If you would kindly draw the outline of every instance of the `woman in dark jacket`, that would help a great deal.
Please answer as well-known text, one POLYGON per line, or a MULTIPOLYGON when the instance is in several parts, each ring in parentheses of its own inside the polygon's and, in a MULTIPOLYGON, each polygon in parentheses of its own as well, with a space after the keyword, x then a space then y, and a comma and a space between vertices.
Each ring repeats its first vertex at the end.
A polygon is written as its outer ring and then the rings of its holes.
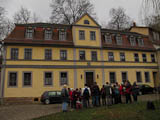
POLYGON ((69 99, 69 95, 68 92, 67 87, 68 86, 64 85, 61 93, 62 93, 62 110, 63 112, 67 112, 68 103, 69 99))
POLYGON ((126 103, 130 102, 131 103, 132 102, 131 95, 131 85, 129 81, 126 81, 125 84, 125 93, 126 99, 126 103))
POLYGON ((138 87, 135 81, 132 87, 132 95, 135 102, 137 102, 138 89, 138 87))

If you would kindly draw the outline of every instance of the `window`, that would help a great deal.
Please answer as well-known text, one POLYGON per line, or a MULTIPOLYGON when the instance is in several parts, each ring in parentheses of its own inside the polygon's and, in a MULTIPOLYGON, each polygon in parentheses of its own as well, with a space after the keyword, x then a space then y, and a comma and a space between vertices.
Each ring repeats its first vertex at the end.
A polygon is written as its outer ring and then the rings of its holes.
POLYGON ((25 48, 24 51, 24 59, 27 60, 31 60, 32 58, 32 49, 30 48, 25 48))
POLYGON ((144 42, 142 38, 138 38, 138 45, 140 46, 144 46, 144 42))
POLYGON ((45 60, 52 60, 52 49, 45 49, 45 60))
POLYGON ((84 24, 89 24, 91 23, 87 20, 84 20, 84 24))
POLYGON ((32 39, 33 37, 33 29, 26 29, 26 38, 28 39, 32 39))
POLYGON ((50 95, 48 96, 51 96, 55 97, 56 96, 56 92, 54 91, 51 92, 51 90, 48 94, 50 95))
POLYGON ((97 61, 97 52, 95 51, 91 51, 91 55, 92 61, 97 61))
POLYGON ((143 62, 147 62, 147 59, 146 54, 142 54, 143 62))
POLYGON ((60 75, 60 85, 68 84, 68 77, 67 72, 61 72, 60 75))
POLYGON ((138 82, 142 82, 141 72, 136 72, 137 83, 138 82))
POLYGON ((79 51, 79 56, 80 60, 85 60, 85 51, 79 51))
POLYGON ((145 72, 145 82, 150 82, 150 77, 149 72, 145 72))
POLYGON ((105 43, 112 44, 112 39, 111 35, 105 35, 105 43))
POLYGON ((130 37, 130 42, 131 46, 136 46, 136 42, 135 37, 130 37))
POLYGON ((52 72, 45 72, 44 79, 44 85, 52 85, 52 80, 53 82, 52 77, 52 72))
POLYGON ((66 32, 64 31, 59 31, 59 40, 64 41, 66 40, 66 32))
POLYGON ((61 50, 60 53, 60 60, 67 60, 67 51, 65 50, 61 50))
POLYGON ((30 72, 24 72, 23 75, 23 86, 31 86, 32 84, 32 73, 30 72))
POLYGON ((45 40, 51 40, 52 38, 52 30, 45 30, 45 40))
POLYGON ((120 61, 124 62, 125 60, 125 53, 120 53, 120 61))
POLYGON ((9 80, 8 84, 10 87, 14 87, 17 86, 17 72, 10 72, 9 75, 9 80))
POLYGON ((139 62, 139 57, 138 53, 135 53, 134 56, 135 62, 139 62))
POLYGON ((11 59, 14 60, 18 60, 18 55, 19 49, 17 48, 11 48, 11 59))
POLYGON ((115 72, 110 72, 110 83, 116 83, 116 77, 115 72))
POLYGON ((116 39, 117 45, 122 45, 123 44, 122 37, 123 36, 116 36, 116 39))
POLYGON ((79 40, 85 40, 85 31, 80 30, 79 33, 79 40))
POLYGON ((127 80, 127 72, 122 72, 122 81, 124 84, 127 80))
POLYGON ((108 60, 110 61, 114 61, 114 56, 113 52, 109 52, 108 55, 108 60))
POLYGON ((90 31, 90 39, 92 40, 96 40, 96 32, 94 31, 90 31))
POLYGON ((155 55, 153 54, 151 54, 151 61, 154 62, 155 62, 155 55))

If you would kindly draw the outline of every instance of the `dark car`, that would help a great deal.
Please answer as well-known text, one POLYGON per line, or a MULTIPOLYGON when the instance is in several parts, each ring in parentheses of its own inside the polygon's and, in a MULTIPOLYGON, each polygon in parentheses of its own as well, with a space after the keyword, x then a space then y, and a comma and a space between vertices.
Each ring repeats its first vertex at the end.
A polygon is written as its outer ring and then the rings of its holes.
POLYGON ((61 91, 47 91, 43 93, 41 97, 41 102, 45 104, 56 103, 62 103, 62 100, 61 91))
POLYGON ((139 94, 142 95, 152 93, 154 93, 154 88, 148 85, 142 84, 144 85, 138 85, 139 87, 139 94))

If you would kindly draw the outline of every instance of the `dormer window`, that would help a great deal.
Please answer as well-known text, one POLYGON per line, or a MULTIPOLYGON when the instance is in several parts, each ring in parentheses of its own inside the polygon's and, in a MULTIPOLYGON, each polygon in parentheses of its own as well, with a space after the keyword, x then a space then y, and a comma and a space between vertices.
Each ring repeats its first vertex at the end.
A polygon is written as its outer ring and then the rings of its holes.
POLYGON ((59 40, 61 41, 65 41, 66 39, 66 31, 62 30, 60 30, 59 33, 59 40))
POLYGON ((51 40, 52 38, 52 30, 46 29, 45 32, 45 40, 51 40))
POLYGON ((138 38, 138 45, 140 46, 144 46, 144 42, 142 38, 138 38))
POLYGON ((112 44, 112 36, 108 34, 109 35, 105 35, 105 43, 110 44, 112 44))
POLYGON ((33 37, 34 30, 31 28, 27 28, 26 31, 25 35, 26 39, 32 39, 33 37))
POLYGON ((122 37, 123 36, 116 36, 116 39, 117 45, 122 45, 123 44, 122 37))
POLYGON ((90 22, 88 20, 84 20, 84 24, 88 24, 89 26, 90 22))
POLYGON ((130 37, 130 42, 131 46, 136 46, 136 42, 135 37, 130 37))

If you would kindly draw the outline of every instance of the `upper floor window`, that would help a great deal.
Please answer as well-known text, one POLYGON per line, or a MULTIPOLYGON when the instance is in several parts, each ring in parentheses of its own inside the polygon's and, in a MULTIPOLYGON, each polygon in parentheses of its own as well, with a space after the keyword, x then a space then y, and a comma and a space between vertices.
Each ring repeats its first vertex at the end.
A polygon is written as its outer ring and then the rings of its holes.
POLYGON ((93 61, 97 61, 97 51, 91 51, 92 62, 93 61))
POLYGON ((90 40, 96 40, 96 32, 94 31, 90 31, 90 40))
POLYGON ((120 61, 124 62, 125 60, 125 53, 120 53, 120 61))
POLYGON ((23 86, 31 86, 32 84, 32 73, 30 72, 24 72, 23 75, 23 86))
POLYGON ((53 83, 53 79, 52 81, 53 76, 52 78, 52 72, 45 72, 44 75, 44 85, 52 85, 53 83))
POLYGON ((85 31, 81 30, 79 32, 79 40, 85 40, 85 31))
POLYGON ((89 24, 91 23, 87 20, 84 20, 84 24, 89 24))
POLYGON ((147 59, 146 54, 142 54, 143 62, 147 62, 147 59))
POLYGON ((112 44, 112 36, 110 35, 105 35, 105 43, 112 44))
POLYGON ((18 48, 11 48, 11 59, 14 60, 18 60, 18 52, 19 52, 18 48))
POLYGON ((85 51, 79 51, 79 59, 81 60, 85 60, 85 51))
POLYGON ((32 39, 33 38, 33 34, 34 30, 30 28, 28 28, 27 30, 26 28, 26 32, 25 35, 26 33, 25 37, 28 39, 32 39))
POLYGON ((130 37, 130 42, 131 46, 136 46, 136 42, 135 37, 130 37))
POLYGON ((67 72, 61 72, 60 75, 60 85, 68 84, 68 76, 67 72))
POLYGON ((45 49, 45 60, 52 60, 52 49, 45 49))
POLYGON ((67 60, 67 51, 65 50, 61 50, 60 53, 60 59, 63 60, 67 60))
POLYGON ((122 45, 123 43, 122 36, 116 36, 116 39, 117 45, 122 45))
POLYGON ((52 30, 45 30, 45 40, 51 40, 52 38, 52 30))
POLYGON ((17 78, 17 72, 11 72, 10 71, 9 76, 8 86, 13 87, 17 86, 17 80, 18 76, 17 78))
POLYGON ((151 54, 151 61, 154 62, 155 62, 155 55, 153 54, 151 54))
POLYGON ((139 57, 138 53, 135 53, 134 56, 135 62, 139 62, 139 57))
POLYGON ((24 51, 24 59, 27 60, 31 60, 32 58, 32 49, 30 48, 25 48, 24 51))
POLYGON ((66 31, 64 31, 60 30, 59 33, 59 40, 64 41, 66 40, 66 31))
POLYGON ((108 55, 108 60, 110 61, 114 61, 114 56, 113 52, 109 52, 108 55))
POLYGON ((138 45, 140 46, 144 46, 144 42, 142 38, 138 38, 138 45))

